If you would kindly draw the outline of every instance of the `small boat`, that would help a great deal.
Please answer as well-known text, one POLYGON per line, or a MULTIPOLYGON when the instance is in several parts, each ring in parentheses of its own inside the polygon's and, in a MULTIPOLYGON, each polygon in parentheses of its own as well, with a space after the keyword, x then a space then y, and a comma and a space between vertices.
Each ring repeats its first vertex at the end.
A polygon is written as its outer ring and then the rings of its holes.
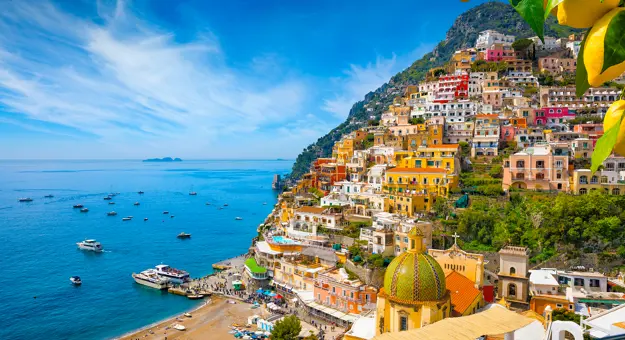
POLYGON ((189 313, 184 313, 183 315, 186 317, 190 318, 193 316, 189 313))
POLYGON ((139 191, 138 194, 141 195, 145 193, 143 191, 139 191))
POLYGON ((224 207, 227 207, 228 206, 227 202, 225 205, 224 203, 224 207))
POLYGON ((184 326, 180 324, 175 324, 171 327, 177 330, 182 331, 186 330, 185 326, 184 326))
POLYGON ((72 208, 81 208, 85 207, 81 204, 77 204, 72 206, 74 207, 72 208))
POLYGON ((108 212, 107 215, 108 216, 115 216, 118 214, 114 211, 110 211, 112 212, 108 212))
POLYGON ((135 202, 134 205, 134 206, 138 206, 141 204, 139 202, 135 202))
POLYGON ((267 205, 267 203, 265 202, 263 202, 263 205, 267 205))
POLYGON ((133 216, 127 216, 127 218, 133 219, 133 216))
POLYGON ((209 206, 211 204, 208 202, 206 202, 205 205, 209 206))
POLYGON ((31 202, 34 200, 31 198, 19 198, 18 201, 21 202, 31 202))
POLYGON ((144 217, 144 221, 148 221, 148 220, 147 216, 145 219, 144 217))
POLYGON ((52 198, 55 196, 50 194, 45 196, 43 197, 45 198, 52 198))
POLYGON ((163 214, 169 214, 169 212, 167 211, 163 211, 163 214))
POLYGON ((82 282, 79 276, 71 276, 73 277, 69 277, 71 278, 69 279, 72 284, 78 286, 76 285, 81 285, 82 283, 82 282))
POLYGON ((189 195, 194 196, 198 195, 197 194, 197 192, 189 192, 189 195))
POLYGON ((89 211, 89 209, 87 208, 83 208, 79 211, 82 213, 85 213, 89 211))
POLYGON ((200 294, 190 294, 192 295, 187 295, 187 299, 188 298, 192 300, 195 300, 204 298, 204 295, 200 294))
POLYGON ((122 217, 122 221, 129 221, 132 219, 128 217, 124 217, 123 219, 122 217))
POLYGON ((181 233, 177 235, 177 238, 184 239, 192 237, 190 236, 192 235, 184 232, 181 232, 181 233))
POLYGON ((235 220, 241 220, 244 218, 239 217, 235 217, 235 220))
POLYGON ((103 198, 105 200, 112 200, 112 198, 110 195, 103 198))
POLYGON ((154 269, 149 269, 137 274, 133 273, 132 276, 136 283, 160 290, 167 289, 168 285, 168 280, 164 278, 160 277, 154 269))
POLYGON ((174 218, 176 216, 172 215, 171 214, 170 218, 174 218))
POLYGON ((116 202, 110 202, 107 204, 112 205, 116 204, 114 203, 116 202))

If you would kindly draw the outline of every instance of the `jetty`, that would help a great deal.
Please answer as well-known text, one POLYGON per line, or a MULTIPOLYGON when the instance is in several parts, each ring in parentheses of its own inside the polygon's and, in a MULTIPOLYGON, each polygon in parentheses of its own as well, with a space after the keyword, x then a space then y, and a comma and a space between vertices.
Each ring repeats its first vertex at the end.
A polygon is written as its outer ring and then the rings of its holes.
POLYGON ((239 267, 243 267, 247 254, 242 254, 242 255, 221 261, 213 264, 212 267, 214 270, 219 272, 239 267))

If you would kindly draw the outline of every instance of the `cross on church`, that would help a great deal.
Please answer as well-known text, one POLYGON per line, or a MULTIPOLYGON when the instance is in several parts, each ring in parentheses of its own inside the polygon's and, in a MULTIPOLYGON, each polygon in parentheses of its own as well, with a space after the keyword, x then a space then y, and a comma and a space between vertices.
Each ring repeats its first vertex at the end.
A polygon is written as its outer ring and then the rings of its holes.
POLYGON ((452 236, 454 239, 454 245, 457 245, 457 238, 461 237, 455 232, 454 233, 452 236))

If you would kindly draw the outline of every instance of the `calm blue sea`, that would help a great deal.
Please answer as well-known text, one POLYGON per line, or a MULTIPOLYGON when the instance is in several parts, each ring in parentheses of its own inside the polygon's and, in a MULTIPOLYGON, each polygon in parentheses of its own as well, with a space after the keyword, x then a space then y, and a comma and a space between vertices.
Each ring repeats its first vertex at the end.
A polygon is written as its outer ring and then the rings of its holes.
POLYGON ((200 277, 212 272, 211 266, 214 262, 246 252, 257 227, 271 210, 276 200, 276 193, 270 189, 274 173, 284 174, 289 171, 292 161, 186 161, 179 163, 144 163, 140 161, 0 161, 0 288, 3 293, 0 301, 0 314, 3 320, 0 330, 0 339, 102 339, 114 337, 185 311, 200 303, 135 284, 130 275, 161 263, 189 271, 192 277, 200 277), (104 245, 106 252, 97 254, 79 251, 74 243, 93 237, 104 245), (73 275, 79 275, 84 283, 79 287, 71 286, 68 278, 73 275), (111 191, 120 193, 110 205, 102 198, 111 191), (175 235, 183 231, 193 234, 190 240, 178 240, 175 235), (89 209, 87 214, 71 207, 79 202, 89 209), (32 203, 18 203, 18 197, 32 197, 32 203), (107 217, 105 213, 112 210, 119 212, 117 217, 107 217), (134 216, 133 221, 123 222, 121 217, 134 216), (187 195, 192 187, 198 196, 187 195), (222 210, 216 209, 226 203, 230 205, 222 210), (162 214, 166 209, 174 218, 162 214), (50 193, 54 198, 43 198, 50 193), (238 215, 244 220, 235 221, 238 215), (141 189, 145 195, 136 194, 141 189))

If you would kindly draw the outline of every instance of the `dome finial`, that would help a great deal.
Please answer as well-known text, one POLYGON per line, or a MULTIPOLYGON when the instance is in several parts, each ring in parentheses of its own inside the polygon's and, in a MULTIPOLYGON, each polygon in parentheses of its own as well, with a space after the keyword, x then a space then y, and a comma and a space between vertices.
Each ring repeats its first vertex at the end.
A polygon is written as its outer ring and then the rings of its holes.
POLYGON ((425 251, 423 243, 423 240, 424 236, 422 232, 419 228, 415 226, 415 227, 412 228, 408 234, 409 241, 409 245, 408 252, 419 253, 424 253, 425 251))

